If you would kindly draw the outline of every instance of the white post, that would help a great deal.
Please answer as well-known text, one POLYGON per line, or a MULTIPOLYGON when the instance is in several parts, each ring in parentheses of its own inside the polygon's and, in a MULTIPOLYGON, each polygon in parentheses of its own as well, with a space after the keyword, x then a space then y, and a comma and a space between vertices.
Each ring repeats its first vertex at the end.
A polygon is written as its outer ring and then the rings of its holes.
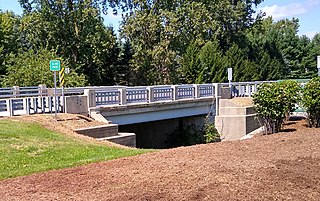
POLYGON ((88 97, 87 98, 88 109, 92 107, 96 107, 96 99, 95 90, 87 89, 84 90, 84 95, 88 97))
POLYGON ((251 86, 252 85, 248 84, 248 94, 250 98, 252 96, 251 92, 252 94, 251 86))
POLYGON ((178 100, 178 86, 177 85, 173 85, 172 87, 171 85, 172 91, 172 99, 174 100, 178 100))
POLYGON ((41 84, 37 87, 39 87, 39 92, 38 90, 39 96, 47 96, 48 95, 47 88, 45 84, 41 84))
POLYGON ((13 91, 13 97, 15 98, 19 96, 20 92, 19 86, 14 86, 12 87, 13 91))
POLYGON ((149 103, 154 102, 154 87, 150 86, 152 87, 147 87, 148 93, 148 97, 149 103))
POLYGON ((120 93, 120 105, 126 105, 127 101, 127 99, 126 88, 120 88, 122 89, 118 89, 120 93))
POLYGON ((193 84, 194 90, 194 97, 195 99, 200 98, 200 85, 198 84, 193 84))
POLYGON ((221 84, 217 83, 213 84, 215 88, 215 96, 216 112, 216 116, 220 115, 219 114, 219 102, 221 90, 221 84))
POLYGON ((9 114, 9 116, 14 116, 14 115, 13 100, 11 99, 7 99, 6 102, 7 111, 9 114))
POLYGON ((26 112, 26 114, 30 115, 31 114, 30 109, 31 105, 30 104, 30 98, 27 97, 25 100, 26 108, 25 106, 26 112))

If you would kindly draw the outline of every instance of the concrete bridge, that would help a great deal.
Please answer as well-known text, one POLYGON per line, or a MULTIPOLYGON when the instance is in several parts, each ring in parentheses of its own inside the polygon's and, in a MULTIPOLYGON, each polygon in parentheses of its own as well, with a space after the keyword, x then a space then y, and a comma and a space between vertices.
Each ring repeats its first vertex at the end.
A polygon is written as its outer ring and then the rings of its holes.
POLYGON ((36 87, 17 87, 0 89, 0 116, 7 116, 42 113, 53 113, 56 109, 60 112, 73 113, 87 115, 104 122, 119 126, 120 131, 126 131, 135 132, 148 131, 149 136, 153 138, 160 138, 164 136, 156 137, 159 131, 169 132, 168 128, 175 128, 180 125, 193 123, 200 124, 204 121, 203 117, 209 115, 213 121, 215 116, 219 115, 219 100, 230 97, 241 97, 250 96, 257 91, 257 86, 263 82, 240 82, 232 83, 231 90, 228 84, 213 83, 207 84, 177 85, 145 86, 135 87, 118 86, 106 87, 88 87, 59 89, 56 91, 51 88, 47 88, 43 85, 36 87), (140 126, 143 124, 148 125, 147 127, 140 126), (55 93, 57 98, 54 98, 55 93))

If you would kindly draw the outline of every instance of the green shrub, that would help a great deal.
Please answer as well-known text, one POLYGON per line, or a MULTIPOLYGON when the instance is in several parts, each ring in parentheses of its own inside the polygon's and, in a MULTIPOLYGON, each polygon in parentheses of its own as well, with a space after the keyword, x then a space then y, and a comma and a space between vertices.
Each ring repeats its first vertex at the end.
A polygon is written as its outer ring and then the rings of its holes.
POLYGON ((260 122, 264 127, 267 134, 271 133, 275 133, 280 131, 285 119, 294 108, 299 99, 299 92, 298 94, 300 88, 297 82, 289 80, 275 83, 265 83, 259 86, 257 93, 255 93, 253 97, 254 107, 259 116, 260 122))
POLYGON ((212 120, 208 114, 205 119, 205 120, 202 131, 205 142, 203 143, 207 143, 220 142, 221 140, 220 135, 215 127, 215 126, 212 120))
POLYGON ((221 140, 220 135, 215 127, 216 126, 212 123, 206 123, 204 127, 204 134, 205 142, 207 143, 220 142, 221 140))
POLYGON ((320 127, 320 77, 318 77, 311 79, 305 86, 303 96, 303 105, 306 109, 308 116, 308 123, 310 127, 316 127, 316 128, 320 127))
POLYGON ((167 138, 166 143, 167 148, 177 147, 182 146, 189 146, 199 144, 218 142, 220 142, 221 141, 220 136, 218 132, 213 123, 210 122, 208 117, 206 117, 203 125, 198 125, 194 124, 188 125, 184 125, 176 129, 171 133, 167 134, 167 138))

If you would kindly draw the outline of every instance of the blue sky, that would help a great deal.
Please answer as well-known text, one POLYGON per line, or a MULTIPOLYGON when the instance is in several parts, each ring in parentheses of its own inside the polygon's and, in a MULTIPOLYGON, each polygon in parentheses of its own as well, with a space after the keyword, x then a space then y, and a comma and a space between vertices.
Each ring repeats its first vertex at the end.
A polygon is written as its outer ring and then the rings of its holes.
POLYGON ((320 0, 266 0, 257 8, 265 12, 267 16, 272 16, 276 20, 287 18, 291 19, 294 17, 299 19, 300 24, 299 33, 301 35, 306 35, 312 38, 316 33, 320 33, 320 25, 319 21, 320 17, 320 0))
MULTIPOLYGON (((302 35, 306 35, 310 37, 313 37, 315 33, 320 33, 320 24, 318 20, 320 19, 320 0, 266 0, 258 6, 258 10, 266 12, 267 16, 272 16, 276 20, 287 18, 291 19, 292 17, 299 18, 300 23, 299 34, 302 35)), ((0 0, 0 10, 11 10, 20 15, 22 12, 17 0, 0 0)), ((121 20, 121 15, 115 16, 111 12, 106 16, 104 16, 106 25, 112 25, 114 28, 114 30, 118 30, 119 24, 121 20)))

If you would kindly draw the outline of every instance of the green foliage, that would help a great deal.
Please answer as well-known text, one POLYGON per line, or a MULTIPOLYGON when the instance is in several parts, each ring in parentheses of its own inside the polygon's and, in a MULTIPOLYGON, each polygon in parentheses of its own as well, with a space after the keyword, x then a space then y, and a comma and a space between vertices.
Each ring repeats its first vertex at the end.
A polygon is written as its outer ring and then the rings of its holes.
POLYGON ((211 143, 215 142, 219 142, 221 141, 220 136, 218 132, 213 123, 209 121, 208 117, 206 117, 205 120, 204 124, 200 126, 200 125, 193 124, 189 125, 182 125, 182 124, 175 130, 171 133, 168 134, 167 137, 166 143, 169 148, 174 147, 185 146, 189 146, 197 144, 211 143))
MULTIPOLYGON (((50 60, 58 59, 61 60, 61 65, 65 67, 65 68, 69 67, 69 64, 61 58, 60 58, 53 52, 45 49, 41 49, 37 52, 31 50, 26 52, 20 53, 16 55, 12 54, 9 57, 7 68, 7 73, 3 81, 3 86, 36 86, 40 84, 45 84, 49 87, 54 87, 53 78, 53 72, 49 68, 49 64, 50 60)), ((65 76, 65 86, 69 87, 74 86, 85 86, 85 79, 83 75, 79 75, 75 72, 71 70, 70 74, 65 76)), ((58 82, 58 75, 57 80, 58 82)))
POLYGON ((205 142, 207 143, 220 142, 221 140, 220 135, 215 127, 216 126, 212 123, 208 122, 208 121, 207 117, 206 119, 203 131, 204 135, 205 142))
MULTIPOLYGON (((112 28, 105 27, 101 17, 99 5, 90 1, 60 1, 34 1, 29 5, 33 6, 24 15, 21 20, 20 30, 23 41, 23 51, 27 51, 31 49, 37 51, 42 48, 46 49, 55 50, 58 56, 64 58, 69 64, 71 69, 80 74, 85 75, 87 82, 92 85, 111 85, 115 84, 114 71, 115 64, 118 60, 119 50, 116 41, 116 37, 112 28)), ((25 7, 27 5, 22 3, 25 7)))
POLYGON ((16 53, 18 48, 18 40, 19 34, 18 30, 20 18, 18 16, 11 12, 1 12, 1 9, 0 12, 0 83, 6 71, 7 66, 8 54, 12 52, 12 53, 16 53))
POLYGON ((11 55, 22 54, 31 50, 38 52, 44 49, 52 50, 67 63, 72 71, 84 76, 88 85, 143 85, 189 83, 220 82, 227 82, 226 68, 231 67, 234 73, 234 81, 272 80, 291 78, 311 78, 316 75, 316 56, 320 54, 319 33, 312 40, 305 36, 298 36, 299 19, 285 19, 275 22, 270 17, 262 19, 263 13, 255 13, 255 7, 260 4, 261 0, 236 1, 230 0, 223 1, 219 0, 208 1, 174 0, 151 1, 137 0, 132 1, 122 0, 73 0, 67 1, 61 0, 49 1, 18 0, 24 11, 21 17, 9 12, 0 12, 0 80, 5 76, 11 55), (101 11, 105 13, 110 7, 116 15, 118 9, 124 10, 120 33, 121 38, 117 38, 113 29, 104 25, 101 11))
POLYGON ((299 100, 299 86, 297 82, 288 80, 289 81, 285 81, 274 83, 265 83, 259 86, 257 93, 255 93, 253 97, 254 107, 258 114, 261 122, 264 127, 267 134, 272 133, 279 132, 285 120, 289 113, 293 111, 295 105, 299 100))
POLYGON ((316 77, 316 78, 311 79, 305 86, 303 93, 303 106, 307 109, 308 117, 308 122, 310 127, 316 127, 316 128, 320 127, 320 77, 316 77))
POLYGON ((201 68, 200 73, 197 78, 196 83, 203 83, 218 82, 222 82, 226 80, 226 69, 227 69, 224 65, 224 57, 222 53, 219 49, 218 43, 209 41, 202 47, 199 56, 201 64, 201 68))
POLYGON ((77 166, 94 162, 141 154, 148 152, 148 150, 128 149, 122 149, 103 145, 90 141, 86 141, 79 138, 72 138, 68 136, 56 133, 43 128, 35 124, 16 122, 5 120, 0 120, 0 162, 0 179, 4 179, 31 174, 37 172, 41 172, 50 170, 77 166))

